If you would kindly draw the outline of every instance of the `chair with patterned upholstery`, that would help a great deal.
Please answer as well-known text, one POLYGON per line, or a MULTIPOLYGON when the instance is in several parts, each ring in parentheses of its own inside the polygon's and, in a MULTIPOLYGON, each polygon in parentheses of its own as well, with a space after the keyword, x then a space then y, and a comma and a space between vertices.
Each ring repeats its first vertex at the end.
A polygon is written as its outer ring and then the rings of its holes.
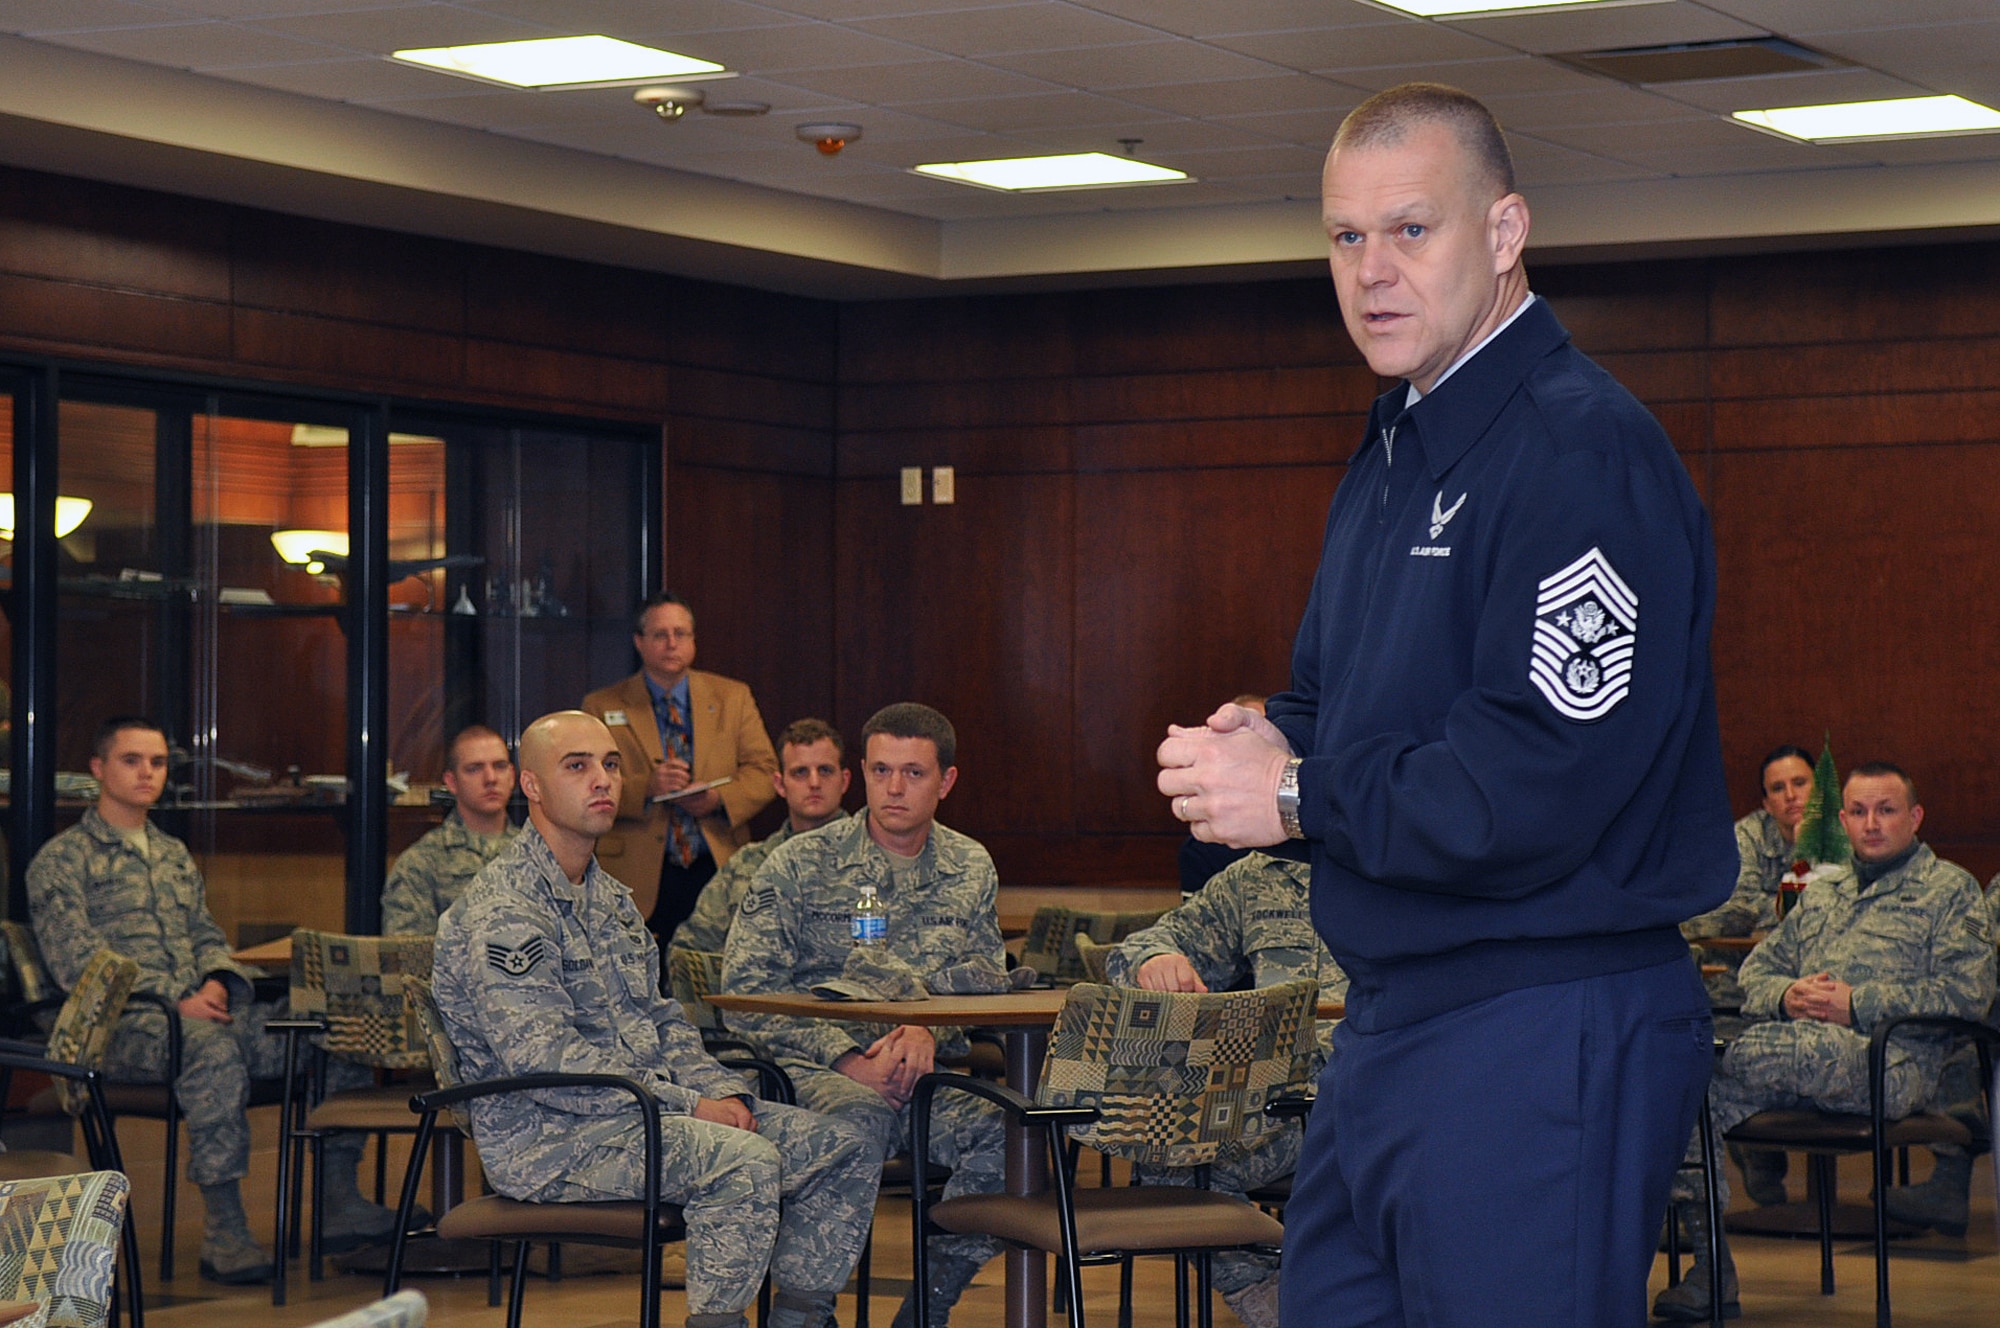
POLYGON ((659 1103, 640 1083, 622 1076, 590 1074, 539 1074, 473 1083, 463 1082, 457 1057, 428 983, 411 979, 405 983, 406 995, 424 1034, 440 1088, 408 1098, 409 1109, 418 1113, 417 1135, 403 1187, 397 1226, 384 1285, 385 1296, 398 1291, 406 1242, 425 1156, 440 1117, 470 1136, 465 1104, 480 1097, 539 1088, 588 1087, 615 1089, 631 1096, 642 1122, 646 1180, 640 1200, 578 1203, 535 1203, 489 1194, 463 1201, 439 1217, 434 1231, 437 1237, 511 1244, 514 1249, 512 1282, 508 1304, 507 1328, 520 1328, 530 1245, 572 1242, 641 1250, 640 1328, 660 1328, 660 1262, 663 1243, 685 1236, 680 1207, 662 1202, 659 1193, 662 1140, 659 1103))
POLYGON ((690 1023, 701 1033, 705 1043, 724 1040, 740 1046, 731 1039, 720 1012, 705 1000, 707 994, 719 989, 723 956, 713 952, 691 950, 678 946, 670 946, 665 953, 670 994, 681 1006, 690 1023))
POLYGON ((428 1316, 428 1300, 419 1292, 410 1289, 330 1319, 319 1321, 308 1328, 423 1328, 428 1316))
POLYGON ((1072 939, 1084 981, 1100 984, 1107 982, 1106 961, 1108 952, 1113 946, 1098 942, 1086 931, 1078 931, 1072 939))
POLYGON ((1035 967, 1040 975, 1062 986, 1090 979, 1077 949, 1076 938, 1084 934, 1101 946, 1113 944, 1157 921, 1164 910, 1106 911, 1077 909, 1055 905, 1040 906, 1032 917, 1022 949, 1021 963, 1035 967))
POLYGON ((324 1145, 332 1135, 362 1133, 378 1137, 378 1167, 390 1133, 414 1134, 417 1127, 407 1106, 411 1094, 434 1086, 430 1078, 330 1093, 323 1091, 325 1058, 331 1056, 390 1072, 428 1071, 432 1062, 421 1024, 406 1000, 406 983, 431 975, 433 937, 348 935, 301 928, 293 933, 289 1018, 271 1021, 266 1027, 287 1037, 286 1093, 280 1138, 273 1304, 284 1305, 287 1293, 286 1252, 296 1247, 301 1187, 301 1150, 311 1147, 314 1201, 308 1243, 310 1280, 323 1278, 323 1240, 320 1196, 324 1191, 324 1145), (314 1071, 302 1092, 291 1091, 309 1051, 314 1071))
MULTIPOLYGON (((67 1176, 90 1171, 123 1172, 124 1167, 104 1095, 99 1068, 138 974, 137 964, 104 949, 93 956, 57 1014, 47 1045, 0 1039, 0 1081, 9 1081, 15 1072, 48 1074, 59 1105, 79 1123, 86 1147, 82 1156, 66 1150, 10 1149, 0 1153, 0 1182, 67 1176)), ((143 1304, 136 1230, 128 1213, 122 1224, 122 1243, 126 1260, 125 1284, 133 1328, 143 1328, 143 1304)))
POLYGON ((35 1306, 11 1324, 16 1328, 103 1328, 111 1321, 114 1292, 114 1270, 121 1231, 125 1229, 129 1182, 119 1171, 91 1171, 75 1174, 0 1182, 0 1307, 35 1306))
MULTIPOLYGON (((1016 1246, 1057 1254, 1073 1328, 1083 1328, 1081 1265, 1115 1262, 1127 1254, 1172 1254, 1176 1257, 1177 1326, 1187 1328, 1187 1274, 1191 1259, 1197 1276, 1196 1308, 1201 1328, 1212 1328, 1209 1255, 1243 1248, 1275 1251, 1282 1242, 1283 1225, 1253 1204, 1205 1188, 1208 1166, 1252 1148, 1281 1123, 1266 1117, 1265 1106, 1308 1085, 1314 1048, 1317 983, 1304 980, 1239 993, 1166 993, 1085 983, 1073 988, 1055 1025, 1035 1102, 1007 1088, 960 1075, 932 1074, 919 1079, 914 1098, 913 1256, 916 1285, 929 1284, 927 1238, 940 1233, 986 1234, 1016 1246), (1015 1125, 1046 1128, 1051 1155, 1052 1189, 1037 1195, 968 1194, 932 1203, 926 1187, 931 1104, 938 1092, 967 1092, 997 1104, 1015 1125), (1151 1167, 1195 1168, 1197 1186, 1140 1186, 1079 1190, 1074 1179, 1078 1144, 1151 1167)), ((917 1297, 917 1328, 930 1328, 927 1298, 917 1297)))

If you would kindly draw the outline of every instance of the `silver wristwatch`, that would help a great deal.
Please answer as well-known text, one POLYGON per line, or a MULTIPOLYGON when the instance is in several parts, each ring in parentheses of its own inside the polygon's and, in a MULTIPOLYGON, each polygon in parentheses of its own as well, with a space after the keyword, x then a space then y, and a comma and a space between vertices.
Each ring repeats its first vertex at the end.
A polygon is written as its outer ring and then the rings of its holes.
POLYGON ((1297 839, 1305 838, 1300 821, 1300 798, 1299 775, 1302 758, 1292 758, 1287 761, 1281 772, 1276 791, 1276 805, 1282 828, 1288 838, 1297 839))

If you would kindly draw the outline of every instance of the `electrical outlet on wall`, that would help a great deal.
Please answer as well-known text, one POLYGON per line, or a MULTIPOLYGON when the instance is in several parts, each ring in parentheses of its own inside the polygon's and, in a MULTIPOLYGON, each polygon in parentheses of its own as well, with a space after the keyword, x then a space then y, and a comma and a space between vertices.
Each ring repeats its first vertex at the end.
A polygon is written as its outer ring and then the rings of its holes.
POLYGON ((906 466, 901 468, 900 477, 900 500, 902 505, 921 505, 923 501, 923 477, 922 468, 917 466, 906 466))
POLYGON ((955 503, 955 468, 951 466, 937 466, 932 468, 932 503, 943 505, 955 503))

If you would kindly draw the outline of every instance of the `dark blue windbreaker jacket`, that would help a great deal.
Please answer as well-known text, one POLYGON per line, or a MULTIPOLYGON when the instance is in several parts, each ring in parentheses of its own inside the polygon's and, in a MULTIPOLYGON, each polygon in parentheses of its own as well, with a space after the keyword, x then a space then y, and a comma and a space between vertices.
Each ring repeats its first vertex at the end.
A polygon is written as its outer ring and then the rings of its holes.
POLYGON ((1352 978, 1347 1015, 1362 1033, 1401 1025, 1514 989, 1630 970, 1688 955, 1676 924, 1723 901, 1738 869, 1722 769, 1709 647, 1716 573, 1707 516, 1663 429, 1625 389, 1575 348, 1545 301, 1538 301, 1409 410, 1403 384, 1374 402, 1367 435, 1331 505, 1320 566, 1294 648, 1292 690, 1270 699, 1267 712, 1300 755, 1301 823, 1312 859, 1314 925, 1352 978))

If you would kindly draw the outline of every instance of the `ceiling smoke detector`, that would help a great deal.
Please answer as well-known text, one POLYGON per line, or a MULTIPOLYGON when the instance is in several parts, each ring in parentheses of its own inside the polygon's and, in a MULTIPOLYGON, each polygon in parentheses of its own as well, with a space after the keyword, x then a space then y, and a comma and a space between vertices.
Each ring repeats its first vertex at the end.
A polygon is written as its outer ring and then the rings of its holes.
POLYGON ((858 140, 862 136, 863 128, 858 124, 843 122, 816 122, 797 125, 795 133, 800 140, 813 144, 822 155, 831 156, 839 154, 848 144, 858 140))
POLYGON ((633 94, 633 100, 640 105, 650 107, 663 121, 672 122, 680 119, 689 108, 703 106, 706 96, 701 90, 672 86, 647 86, 636 89, 633 94))

